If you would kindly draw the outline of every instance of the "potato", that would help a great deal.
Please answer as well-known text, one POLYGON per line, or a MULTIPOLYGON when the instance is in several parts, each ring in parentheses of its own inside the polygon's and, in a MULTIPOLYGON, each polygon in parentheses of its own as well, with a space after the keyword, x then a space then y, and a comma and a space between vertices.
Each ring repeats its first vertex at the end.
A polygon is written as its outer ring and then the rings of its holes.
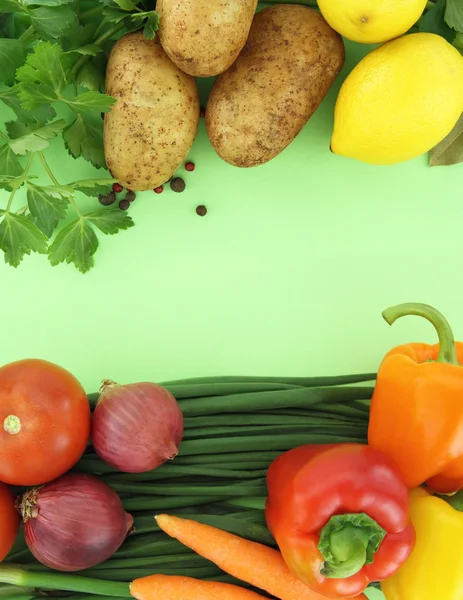
POLYGON ((288 4, 269 7, 256 15, 246 44, 233 66, 218 77, 211 91, 206 112, 206 125, 210 140, 217 153, 228 163, 241 167, 257 166, 267 162, 276 156, 294 139, 323 100, 343 65, 345 56, 342 39, 315 10, 301 6, 288 4))
POLYGON ((221 73, 231 66, 246 42, 257 5, 257 0, 157 0, 156 9, 160 17, 160 26, 159 33, 162 45, 173 62, 188 74, 199 77, 207 77, 221 73))
POLYGON ((136 191, 152 189, 165 183, 179 167, 187 155, 194 141, 199 121, 200 110, 198 92, 194 78, 182 72, 167 56, 159 42, 145 39, 142 33, 128 34, 116 43, 110 55, 106 75, 106 93, 118 100, 104 119, 104 149, 109 172, 126 187, 136 191))

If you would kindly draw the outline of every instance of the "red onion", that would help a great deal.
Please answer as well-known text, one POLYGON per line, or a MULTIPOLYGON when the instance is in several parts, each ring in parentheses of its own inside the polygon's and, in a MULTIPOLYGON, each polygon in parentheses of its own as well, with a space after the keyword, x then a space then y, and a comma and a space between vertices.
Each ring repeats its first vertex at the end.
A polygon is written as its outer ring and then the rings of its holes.
POLYGON ((154 469, 169 459, 175 458, 183 435, 183 415, 175 398, 162 386, 152 383, 143 383, 124 385, 119 385, 113 382, 104 382, 100 392, 100 396, 93 415, 92 430, 92 443, 97 454, 110 465, 121 471, 132 473, 146 472, 154 469))
POLYGON ((19 507, 24 523, 24 536, 29 549, 39 562, 54 569, 62 571, 76 571, 92 567, 108 559, 121 545, 133 526, 133 517, 124 511, 120 498, 108 485, 93 476, 75 473, 66 475, 48 484, 27 491, 20 500, 19 507))

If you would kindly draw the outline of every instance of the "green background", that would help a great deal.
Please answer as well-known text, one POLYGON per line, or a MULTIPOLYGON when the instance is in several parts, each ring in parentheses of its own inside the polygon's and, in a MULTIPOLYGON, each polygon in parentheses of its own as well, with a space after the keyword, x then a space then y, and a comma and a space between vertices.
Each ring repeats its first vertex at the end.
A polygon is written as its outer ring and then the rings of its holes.
MULTIPOLYGON (((26 357, 40 357, 60 364, 75 373, 88 391, 95 391, 103 377, 125 382, 220 374, 287 375, 336 374, 376 370, 383 354, 395 344, 413 340, 436 341, 429 323, 410 317, 389 328, 381 318, 381 310, 392 304, 407 301, 429 302, 444 312, 454 327, 456 338, 463 338, 463 325, 461 273, 463 202, 463 166, 428 168, 426 156, 394 167, 373 167, 330 154, 329 147, 335 98, 343 78, 370 48, 348 43, 345 69, 327 98, 296 140, 270 164, 242 171, 221 161, 209 144, 202 121, 190 158, 197 164, 194 173, 180 172, 188 184, 185 193, 140 193, 129 211, 137 226, 116 236, 101 236, 93 270, 83 276, 71 265, 50 266, 45 256, 28 256, 17 270, 1 263, 2 335, 0 364, 26 357), (194 211, 197 205, 206 204, 209 214, 201 219, 194 211)), ((82 160, 73 160, 58 142, 46 155, 60 183, 101 174, 82 160)), ((2 106, 0 122, 13 118, 2 106)), ((201 85, 203 96, 210 82, 201 85)), ((7 194, 0 192, 2 206, 7 194)), ((96 200, 83 200, 90 207, 96 200)))

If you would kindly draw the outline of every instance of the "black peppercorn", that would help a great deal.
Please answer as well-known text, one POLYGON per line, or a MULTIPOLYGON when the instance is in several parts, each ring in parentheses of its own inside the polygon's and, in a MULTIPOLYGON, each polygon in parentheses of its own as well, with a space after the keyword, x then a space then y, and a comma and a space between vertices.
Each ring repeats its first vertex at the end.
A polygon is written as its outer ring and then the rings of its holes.
POLYGON ((105 195, 101 194, 98 195, 98 199, 101 204, 105 206, 107 206, 111 205, 115 202, 116 198, 116 195, 114 191, 112 191, 105 195))
POLYGON ((184 191, 186 186, 185 181, 180 177, 174 177, 170 183, 170 188, 171 186, 172 191, 179 193, 184 191))
POLYGON ((200 205, 196 207, 196 214, 200 216, 204 216, 207 214, 207 210, 206 206, 202 205, 200 205))
POLYGON ((126 199, 123 199, 119 201, 119 208, 124 211, 128 209, 130 205, 130 201, 126 199))
POLYGON ((133 202, 135 200, 136 196, 135 192, 131 190, 128 190, 127 194, 125 199, 129 201, 129 202, 133 202))

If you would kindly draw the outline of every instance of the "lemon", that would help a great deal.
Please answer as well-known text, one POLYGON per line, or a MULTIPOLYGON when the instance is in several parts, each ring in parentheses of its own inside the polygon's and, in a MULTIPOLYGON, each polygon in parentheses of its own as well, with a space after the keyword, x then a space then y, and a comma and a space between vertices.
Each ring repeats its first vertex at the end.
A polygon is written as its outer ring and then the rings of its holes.
POLYGON ((325 19, 333 29, 350 40, 362 43, 379 43, 391 40, 405 33, 421 17, 428 0, 318 0, 318 6, 325 19))
POLYGON ((357 159, 367 163, 382 165, 392 164, 412 159, 428 151, 450 133, 463 111, 463 58, 454 47, 437 34, 418 33, 405 36, 382 45, 366 56, 354 69, 343 83, 335 107, 334 129, 331 142, 331 150, 336 154, 357 159))

